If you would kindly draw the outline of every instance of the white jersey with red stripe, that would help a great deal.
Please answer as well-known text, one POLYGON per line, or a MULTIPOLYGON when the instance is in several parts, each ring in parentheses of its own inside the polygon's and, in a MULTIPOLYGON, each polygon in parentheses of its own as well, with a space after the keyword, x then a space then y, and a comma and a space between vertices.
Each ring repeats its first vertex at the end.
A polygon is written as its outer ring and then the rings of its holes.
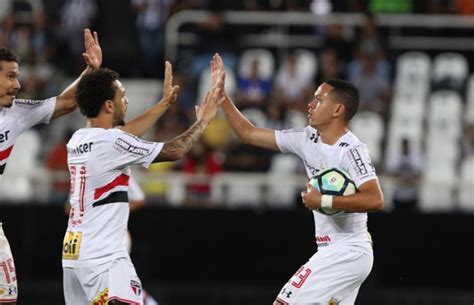
POLYGON ((71 209, 68 226, 63 245, 63 266, 74 268, 90 267, 105 263, 121 257, 129 257, 123 242, 125 237, 129 213, 128 196, 128 188, 130 171, 129 165, 137 164, 148 167, 162 149, 163 143, 145 141, 118 129, 84 128, 75 132, 67 145, 68 153, 68 162, 71 178, 71 193, 70 197, 71 209))
MULTIPOLYGON (((308 177, 313 177, 319 170, 331 168, 341 169, 349 173, 357 187, 370 180, 377 179, 374 167, 369 156, 367 146, 358 139, 351 131, 347 131, 334 145, 328 145, 322 142, 316 129, 308 126, 304 128, 297 128, 275 132, 276 143, 282 152, 288 152, 296 154, 303 160, 308 177)), ((362 246, 360 251, 371 253, 371 238, 367 228, 367 213, 341 212, 331 215, 326 215, 313 210, 317 245, 347 245, 362 246)))
POLYGON ((11 107, 0 107, 0 179, 2 178, 8 159, 13 149, 16 139, 26 130, 40 123, 48 123, 50 120, 54 111, 56 103, 56 97, 44 100, 32 100, 18 99, 14 100, 11 107))

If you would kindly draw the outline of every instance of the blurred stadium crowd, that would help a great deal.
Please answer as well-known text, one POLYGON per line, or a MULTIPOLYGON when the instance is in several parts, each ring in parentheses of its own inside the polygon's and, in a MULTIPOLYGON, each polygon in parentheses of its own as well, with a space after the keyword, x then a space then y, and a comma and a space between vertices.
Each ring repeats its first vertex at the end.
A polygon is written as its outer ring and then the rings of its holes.
MULTIPOLYGON (((152 141, 166 141, 182 132, 194 119, 194 104, 201 100, 208 77, 207 66, 213 52, 220 52, 230 70, 227 80, 236 103, 257 126, 278 129, 306 126, 306 108, 318 84, 327 79, 344 78, 354 83, 360 90, 361 105, 352 127, 355 134, 368 144, 388 198, 394 204, 388 206, 398 211, 472 210, 472 191, 459 185, 472 185, 474 166, 474 80, 470 75, 472 64, 469 60, 469 50, 433 50, 419 52, 416 48, 394 49, 388 40, 388 29, 377 25, 379 14, 433 14, 474 15, 474 3, 470 0, 276 0, 215 1, 207 0, 129 0, 123 1, 101 0, 5 0, 0 2, 0 45, 11 48, 23 59, 20 66, 22 89, 19 98, 36 99, 57 95, 71 77, 78 75, 84 66, 82 58, 82 31, 86 26, 98 31, 104 55, 104 66, 117 70, 124 78, 132 112, 158 100, 167 40, 165 36, 167 21, 183 11, 200 10, 208 12, 203 20, 183 26, 183 30, 193 34, 194 42, 179 47, 174 57, 175 82, 181 89, 177 102, 157 124, 155 133, 147 136, 152 141), (316 17, 335 13, 360 13, 363 19, 358 27, 350 27, 336 21, 324 25, 300 26, 289 29, 289 35, 312 35, 319 45, 313 48, 296 44, 281 48, 244 44, 242 37, 252 34, 273 34, 277 28, 256 22, 238 26, 226 22, 227 11, 270 12, 305 12, 316 17), (144 105, 137 102, 148 98, 144 105)), ((298 190, 304 186, 304 168, 295 159, 254 149, 238 143, 222 116, 210 126, 199 145, 181 162, 156 164, 146 173, 136 172, 146 193, 157 202, 184 202, 190 205, 209 206, 219 198, 233 197, 239 203, 257 203, 262 201, 254 187, 267 189, 268 174, 301 177, 289 188, 280 189, 277 197, 291 207, 297 202, 298 190), (215 195, 216 182, 211 177, 221 177, 226 193, 215 195), (176 178, 181 183, 175 192, 170 191, 176 178), (235 191, 228 190, 243 178, 244 182, 235 191)), ((49 126, 38 126, 15 146, 17 162, 11 162, 4 189, 0 191, 0 201, 28 201, 34 198, 61 205, 66 199, 69 186, 67 171, 65 144, 73 131, 83 125, 80 115, 66 118, 49 126), (48 175, 38 174, 37 168, 43 168, 48 175)), ((453 35, 441 25, 436 29, 416 28, 423 35, 453 35)), ((456 35, 472 36, 472 27, 456 31, 456 35)))

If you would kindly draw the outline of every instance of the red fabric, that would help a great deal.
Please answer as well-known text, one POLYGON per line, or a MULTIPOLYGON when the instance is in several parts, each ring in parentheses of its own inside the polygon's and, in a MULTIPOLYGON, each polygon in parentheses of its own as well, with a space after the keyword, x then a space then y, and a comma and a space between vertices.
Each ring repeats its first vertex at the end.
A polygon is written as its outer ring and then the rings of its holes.
POLYGON ((0 151, 0 161, 4 160, 4 159, 8 158, 13 148, 13 144, 12 146, 3 151, 0 151))
MULTIPOLYGON (((185 159, 182 168, 183 172, 188 173, 196 174, 203 173, 210 175, 222 172, 222 167, 217 157, 214 154, 207 156, 204 164, 199 164, 195 157, 189 156, 185 159)), ((204 194, 210 192, 210 188, 209 184, 205 183, 197 183, 188 185, 188 191, 196 193, 204 194)))
POLYGON ((94 200, 98 199, 99 198, 105 193, 109 191, 118 186, 128 186, 129 182, 129 176, 124 174, 120 174, 122 175, 117 176, 114 180, 102 187, 96 189, 94 195, 94 200))

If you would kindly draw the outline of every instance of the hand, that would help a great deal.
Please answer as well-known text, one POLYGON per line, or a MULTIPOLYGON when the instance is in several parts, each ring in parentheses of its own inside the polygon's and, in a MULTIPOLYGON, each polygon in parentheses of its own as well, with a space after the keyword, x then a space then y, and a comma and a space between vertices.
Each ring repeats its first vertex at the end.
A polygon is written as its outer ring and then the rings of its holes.
POLYGON ((319 209, 321 206, 321 193, 316 189, 308 182, 306 184, 307 190, 302 192, 301 191, 301 195, 303 203, 308 209, 313 210, 319 209))
POLYGON ((97 69, 101 67, 102 61, 102 51, 100 46, 97 32, 91 33, 90 29, 86 28, 84 31, 84 41, 85 51, 82 55, 87 65, 92 69, 97 69))
POLYGON ((224 80, 225 75, 222 71, 218 72, 216 85, 212 87, 210 91, 206 95, 205 99, 201 106, 195 105, 196 116, 198 120, 203 120, 209 123, 216 116, 218 108, 225 98, 222 95, 221 88, 221 84, 224 80))
POLYGON ((217 85, 219 71, 223 71, 224 75, 223 81, 219 84, 221 89, 221 93, 226 96, 225 89, 225 68, 224 63, 222 59, 218 53, 215 53, 212 60, 211 61, 211 85, 212 87, 216 85, 217 85))
POLYGON ((179 90, 179 86, 174 86, 172 85, 173 79, 173 75, 172 66, 170 62, 166 60, 165 67, 165 74, 163 86, 163 96, 161 100, 160 99, 160 103, 165 103, 168 107, 176 101, 178 92, 179 90))

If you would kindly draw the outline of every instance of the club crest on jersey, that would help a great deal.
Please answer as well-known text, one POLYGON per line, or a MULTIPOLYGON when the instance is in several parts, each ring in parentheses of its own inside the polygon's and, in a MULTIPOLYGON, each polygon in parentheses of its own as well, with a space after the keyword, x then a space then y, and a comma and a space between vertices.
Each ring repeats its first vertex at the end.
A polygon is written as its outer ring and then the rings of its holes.
POLYGON ((337 299, 331 298, 328 303, 328 305, 338 305, 340 304, 339 301, 335 300, 337 299))
POLYGON ((118 138, 115 142, 114 146, 117 148, 121 149, 120 150, 135 154, 142 155, 147 155, 149 152, 149 150, 145 148, 141 147, 134 146, 123 139, 122 138, 118 138))
POLYGON ((131 280, 130 284, 133 292, 134 292, 135 295, 140 296, 142 291, 141 287, 141 283, 137 281, 133 280, 131 280))

